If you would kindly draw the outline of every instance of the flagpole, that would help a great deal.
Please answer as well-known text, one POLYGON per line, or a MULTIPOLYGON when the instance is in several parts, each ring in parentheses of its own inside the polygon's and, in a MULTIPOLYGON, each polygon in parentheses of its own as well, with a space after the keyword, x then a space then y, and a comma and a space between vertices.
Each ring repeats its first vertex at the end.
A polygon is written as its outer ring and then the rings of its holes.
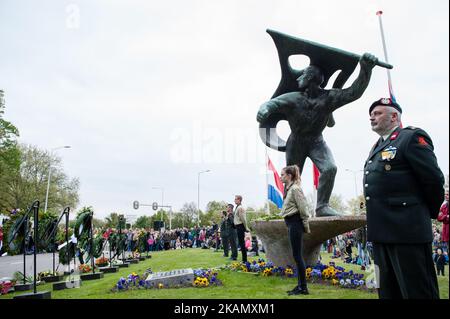
MULTIPOLYGON (((378 16, 379 20, 379 24, 382 41, 383 49, 386 63, 390 63, 389 62, 387 51, 387 48, 385 39, 383 26, 381 17, 383 13, 380 9, 376 14, 378 16)), ((391 99, 395 101, 395 97, 392 85, 392 81, 390 71, 389 69, 385 69, 387 70, 388 82, 389 91, 391 99)))
POLYGON ((268 155, 267 146, 265 148, 265 165, 266 183, 266 193, 267 191, 266 198, 266 204, 267 208, 266 211, 269 216, 270 213, 270 209, 269 192, 269 188, 268 171, 268 165, 269 159, 268 155))

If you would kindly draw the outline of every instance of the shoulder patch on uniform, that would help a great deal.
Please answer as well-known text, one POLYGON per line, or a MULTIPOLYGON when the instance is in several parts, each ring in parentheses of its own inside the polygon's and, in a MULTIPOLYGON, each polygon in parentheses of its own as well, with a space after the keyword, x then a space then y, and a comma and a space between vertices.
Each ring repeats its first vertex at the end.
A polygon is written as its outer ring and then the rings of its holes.
POLYGON ((425 137, 421 136, 420 137, 419 135, 418 140, 419 145, 426 146, 428 146, 429 145, 427 141, 426 142, 425 137))

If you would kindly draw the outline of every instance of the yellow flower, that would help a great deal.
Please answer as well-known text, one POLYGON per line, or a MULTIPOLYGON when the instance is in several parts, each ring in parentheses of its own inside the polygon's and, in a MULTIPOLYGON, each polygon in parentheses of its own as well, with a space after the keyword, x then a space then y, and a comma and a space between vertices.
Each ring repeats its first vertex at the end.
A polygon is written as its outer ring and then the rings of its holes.
POLYGON ((338 280, 334 279, 332 279, 332 284, 334 285, 336 285, 340 282, 338 280))
POLYGON ((158 286, 159 289, 163 288, 165 286, 161 283, 159 283, 158 286))

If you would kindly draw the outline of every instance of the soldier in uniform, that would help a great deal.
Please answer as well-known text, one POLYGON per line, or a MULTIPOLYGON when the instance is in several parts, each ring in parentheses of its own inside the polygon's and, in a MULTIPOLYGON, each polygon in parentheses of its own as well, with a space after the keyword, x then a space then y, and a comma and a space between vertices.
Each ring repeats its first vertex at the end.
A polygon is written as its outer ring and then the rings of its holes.
POLYGON ((377 281, 379 285, 378 293, 380 299, 439 299, 439 293, 436 273, 433 264, 431 243, 433 239, 431 219, 436 219, 444 196, 444 177, 437 163, 431 138, 424 130, 413 127, 401 128, 401 107, 390 98, 382 98, 371 105, 369 111, 372 129, 381 137, 372 148, 364 167, 364 195, 366 200, 368 241, 373 243, 374 262, 380 272, 377 281))

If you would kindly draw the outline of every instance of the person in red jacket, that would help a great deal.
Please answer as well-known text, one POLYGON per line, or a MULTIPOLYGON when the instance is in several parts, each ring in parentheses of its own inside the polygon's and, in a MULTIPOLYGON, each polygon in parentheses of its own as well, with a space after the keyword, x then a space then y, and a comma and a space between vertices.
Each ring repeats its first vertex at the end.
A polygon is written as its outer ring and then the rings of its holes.
POLYGON ((450 190, 446 189, 445 194, 445 200, 442 206, 441 206, 439 214, 437 218, 438 220, 439 221, 443 223, 441 235, 442 236, 441 241, 446 243, 446 244, 448 248, 449 236, 449 208, 448 204, 449 196, 449 191, 450 190))

